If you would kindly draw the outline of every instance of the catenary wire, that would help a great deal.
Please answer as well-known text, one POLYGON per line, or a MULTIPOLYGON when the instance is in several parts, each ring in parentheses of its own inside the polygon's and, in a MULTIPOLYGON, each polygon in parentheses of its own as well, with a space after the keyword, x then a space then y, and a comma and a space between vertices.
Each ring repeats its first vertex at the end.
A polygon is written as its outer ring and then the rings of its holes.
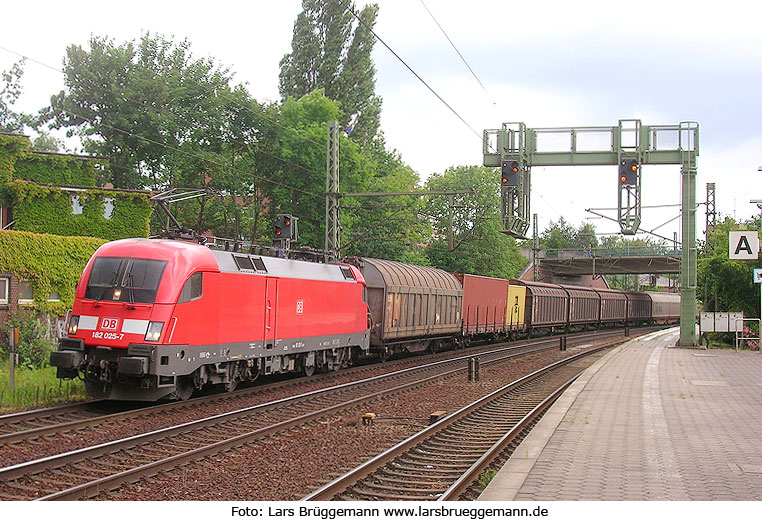
POLYGON ((342 0, 336 0, 348 11, 390 52, 438 99, 472 132, 476 135, 481 143, 483 140, 482 134, 478 132, 449 104, 397 53, 361 18, 351 6, 347 4, 342 0))

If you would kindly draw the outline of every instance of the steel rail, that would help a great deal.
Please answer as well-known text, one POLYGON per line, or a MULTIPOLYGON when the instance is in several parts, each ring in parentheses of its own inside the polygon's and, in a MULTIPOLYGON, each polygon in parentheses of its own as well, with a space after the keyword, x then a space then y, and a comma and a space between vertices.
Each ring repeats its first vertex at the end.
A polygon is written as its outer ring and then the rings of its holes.
POLYGON ((438 498, 439 501, 454 501, 459 499, 479 478, 481 474, 487 470, 491 463, 495 461, 513 441, 517 439, 524 430, 532 426, 535 421, 544 413, 579 376, 580 372, 557 389, 527 414, 508 432, 489 449, 438 498))
MULTIPOLYGON (((261 387, 243 389, 222 395, 202 396, 183 401, 137 408, 128 408, 119 412, 64 421, 47 424, 44 420, 52 420, 67 413, 76 414, 90 408, 108 404, 112 400, 95 400, 60 406, 0 415, 0 445, 7 445, 19 443, 66 431, 76 430, 84 427, 156 414, 166 411, 175 411, 187 409, 202 405, 213 404, 233 398, 251 396, 262 393, 261 387), (27 422, 39 425, 31 428, 25 427, 20 430, 6 430, 13 425, 27 422)), ((268 388, 288 387, 306 382, 316 382, 332 378, 336 374, 330 373, 310 377, 294 378, 281 383, 269 384, 268 388)), ((597 331, 593 333, 567 335, 572 340, 589 337, 605 337, 611 331, 597 331)), ((345 370, 351 372, 361 371, 361 367, 353 367, 345 370)), ((485 352, 475 353, 465 357, 478 357, 485 352)), ((539 339, 529 343, 542 343, 549 340, 539 339)), ((516 347, 515 343, 510 347, 516 347)))
POLYGON ((302 499, 302 501, 321 501, 330 500, 347 489, 358 481, 371 475, 386 465, 435 435, 468 416, 481 407, 521 386, 579 359, 603 350, 608 346, 604 346, 588 350, 547 366, 523 377, 485 396, 469 405, 464 407, 424 429, 382 453, 320 488, 302 499))
MULTIPOLYGON (((464 368, 458 368, 375 392, 267 426, 192 450, 149 463, 55 493, 38 498, 39 501, 58 500, 71 500, 94 496, 103 491, 115 488, 122 484, 165 470, 240 446, 288 429, 292 427, 306 424, 312 421, 378 398, 417 388, 429 382, 445 378, 463 372, 464 368)), ((494 364, 526 354, 497 355, 493 353, 504 352, 508 349, 490 351, 489 355, 497 356, 493 360, 485 361, 484 365, 494 364)), ((459 361, 470 356, 465 356, 448 361, 459 361)), ((427 367, 437 364, 426 364, 427 367)))
MULTIPOLYGON (((166 437, 190 432, 201 427, 251 415, 272 407, 282 408, 287 405, 334 392, 374 383, 378 383, 407 374, 411 375, 436 368, 458 365, 472 356, 461 356, 440 362, 430 363, 410 369, 399 370, 379 376, 309 392, 296 396, 213 416, 150 432, 129 437, 113 442, 109 442, 52 456, 10 466, 0 469, 0 480, 9 481, 84 460, 149 442, 161 437, 166 437)), ((366 396, 337 404, 334 410, 340 410, 350 405, 366 402, 377 397, 420 386, 425 383, 465 371, 463 365, 453 369, 390 388, 384 388, 366 396)), ((516 353, 516 347, 491 350, 481 355, 495 355, 497 360, 514 358, 527 353, 516 353), (499 353, 512 352, 507 355, 499 353)), ((530 344, 535 346, 553 344, 554 341, 543 341, 530 344)), ((264 433, 258 429, 249 434, 255 438, 264 433)), ((328 411, 323 409, 316 411, 319 415, 325 415, 328 411)), ((235 441, 241 441, 245 434, 239 437, 229 439, 235 441)), ((223 446, 230 440, 225 440, 219 443, 223 446)), ((529 353, 542 349, 535 347, 529 353)), ((308 418, 299 418, 302 423, 308 418)), ((99 482, 95 480, 92 484, 99 482)))

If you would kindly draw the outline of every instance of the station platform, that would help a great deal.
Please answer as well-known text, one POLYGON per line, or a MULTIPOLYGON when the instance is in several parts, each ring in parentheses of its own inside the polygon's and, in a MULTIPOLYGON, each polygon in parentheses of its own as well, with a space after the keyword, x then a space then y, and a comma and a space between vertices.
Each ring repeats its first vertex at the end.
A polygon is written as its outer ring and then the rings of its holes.
POLYGON ((672 328, 634 339, 610 351, 585 371, 546 413, 479 497, 479 501, 554 501, 615 501, 762 500, 762 356, 759 352, 675 348, 680 330, 672 328))

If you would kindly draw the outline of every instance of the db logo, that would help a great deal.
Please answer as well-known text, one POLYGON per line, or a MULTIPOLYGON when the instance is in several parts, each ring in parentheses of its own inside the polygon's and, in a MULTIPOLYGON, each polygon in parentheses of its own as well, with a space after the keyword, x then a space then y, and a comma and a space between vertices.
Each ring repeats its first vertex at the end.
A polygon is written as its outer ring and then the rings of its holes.
POLYGON ((103 318, 101 322, 101 329, 113 331, 117 330, 118 324, 118 318, 103 318))

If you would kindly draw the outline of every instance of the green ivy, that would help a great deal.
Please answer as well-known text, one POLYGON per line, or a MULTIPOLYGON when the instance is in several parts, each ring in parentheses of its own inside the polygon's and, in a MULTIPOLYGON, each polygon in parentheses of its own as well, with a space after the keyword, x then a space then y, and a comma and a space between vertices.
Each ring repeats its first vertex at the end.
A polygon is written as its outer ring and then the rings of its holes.
POLYGON ((105 239, 81 237, 64 237, 47 234, 39 234, 17 231, 0 231, 0 272, 9 272, 31 282, 34 290, 34 301, 32 307, 38 312, 63 316, 73 303, 76 285, 87 262, 98 247, 106 242, 105 239), (60 295, 60 301, 49 303, 48 298, 54 291, 60 295))
POLYGON ((86 187, 96 187, 97 172, 99 165, 95 159, 84 159, 71 156, 55 154, 46 154, 31 152, 24 152, 19 154, 15 167, 14 179, 21 179, 39 183, 86 187))
POLYGON ((21 180, 16 180, 8 184, 8 191, 12 196, 12 202, 14 210, 14 229, 40 233, 52 233, 70 236, 89 236, 112 240, 133 237, 148 237, 150 230, 150 219, 151 209, 150 198, 147 193, 138 193, 92 189, 76 192, 68 192, 54 186, 44 186, 21 180), (114 212, 109 220, 103 216, 106 198, 113 198, 114 212), (78 197, 83 210, 82 214, 72 214, 72 195, 78 197))
POLYGON ((6 185, 12 178, 14 173, 16 161, 20 153, 30 146, 29 139, 23 136, 15 135, 0 134, 0 201, 4 206, 8 206, 10 202, 10 197, 6 190, 6 185))

